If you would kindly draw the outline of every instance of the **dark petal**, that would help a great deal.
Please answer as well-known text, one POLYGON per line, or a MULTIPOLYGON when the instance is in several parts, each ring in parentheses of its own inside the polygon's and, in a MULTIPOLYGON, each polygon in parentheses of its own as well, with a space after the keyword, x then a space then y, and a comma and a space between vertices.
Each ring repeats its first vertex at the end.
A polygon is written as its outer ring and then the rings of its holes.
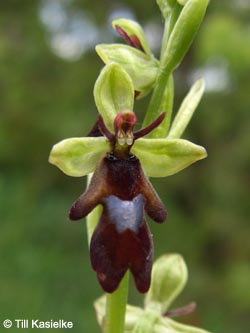
POLYGON ((88 215, 101 201, 102 197, 108 194, 110 188, 107 182, 107 175, 106 177, 107 171, 106 166, 102 159, 97 167, 91 180, 90 184, 88 188, 73 204, 70 210, 69 215, 69 220, 78 220, 88 215))
POLYGON ((100 284, 105 292, 111 293, 116 290, 128 267, 125 259, 122 254, 118 251, 121 240, 119 239, 118 234, 116 230, 114 225, 109 223, 107 225, 103 219, 97 226, 93 234, 90 245, 90 253, 92 268, 96 271, 98 280, 100 284))
POLYGON ((167 217, 167 212, 165 206, 159 197, 148 178, 146 176, 141 167, 141 174, 140 181, 138 184, 139 190, 145 199, 145 204, 144 208, 150 218, 156 222, 161 223, 165 221, 167 217))
POLYGON ((135 132, 134 133, 134 140, 135 140, 144 136, 145 136, 151 132, 157 127, 161 124, 164 119, 166 115, 165 111, 164 113, 163 111, 151 124, 135 132))
POLYGON ((169 310, 163 314, 163 316, 170 317, 177 317, 181 316, 188 315, 196 310, 196 303, 194 302, 192 302, 183 307, 172 310, 169 310))
POLYGON ((145 52, 142 46, 140 41, 136 35, 131 35, 129 36, 126 32, 126 31, 122 29, 119 25, 115 25, 116 32, 117 31, 120 35, 120 36, 124 38, 124 39, 127 43, 129 45, 144 52, 145 52))
POLYGON ((104 212, 98 225, 95 230, 91 240, 90 249, 91 261, 93 269, 96 271, 98 280, 105 292, 113 292, 118 286, 127 269, 130 269, 134 277, 137 288, 139 292, 145 292, 149 289, 152 265, 152 238, 145 221, 144 220, 137 233, 128 228, 121 232, 117 231, 115 224, 111 223, 109 216, 106 212, 104 212))
POLYGON ((99 128, 99 120, 97 120, 93 126, 92 128, 87 135, 89 137, 98 137, 103 136, 103 135, 99 128))
POLYGON ((137 49, 143 51, 141 52, 145 52, 138 37, 135 35, 131 35, 129 36, 131 43, 131 45, 137 49))
POLYGON ((134 242, 134 250, 131 250, 131 258, 130 269, 133 275, 137 289, 139 292, 143 293, 147 292, 150 286, 151 278, 151 274, 153 258, 153 243, 152 236, 148 227, 145 221, 144 222, 140 229, 138 234, 133 234, 134 242))
POLYGON ((109 130, 106 126, 102 117, 100 116, 102 115, 99 115, 98 120, 98 127, 100 131, 103 135, 107 137, 107 138, 111 143, 114 142, 115 138, 115 137, 109 130))
MULTIPOLYGON (((167 218, 167 212, 165 206, 155 191, 149 191, 149 187, 146 189, 145 190, 144 195, 147 199, 145 206, 145 210, 151 219, 158 223, 163 223, 167 218)), ((153 187, 152 190, 154 190, 153 187)))
POLYGON ((69 214, 69 219, 73 221, 75 221, 83 218, 86 216, 97 206, 98 202, 91 195, 88 190, 82 194, 73 204, 70 209, 69 214))

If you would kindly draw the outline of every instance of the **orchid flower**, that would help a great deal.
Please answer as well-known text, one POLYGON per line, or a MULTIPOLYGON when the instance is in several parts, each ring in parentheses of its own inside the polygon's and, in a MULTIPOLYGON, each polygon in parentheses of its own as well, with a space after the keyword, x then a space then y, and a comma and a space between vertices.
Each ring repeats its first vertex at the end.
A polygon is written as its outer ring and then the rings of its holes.
MULTIPOLYGON (((187 112, 181 109, 174 122, 170 132, 173 138, 166 137, 157 139, 143 138, 160 125, 165 117, 164 112, 149 125, 135 132, 136 116, 133 111, 134 93, 134 88, 131 78, 121 66, 113 63, 103 69, 95 85, 94 94, 99 113, 97 128, 100 136, 94 137, 72 138, 61 141, 52 148, 49 161, 70 176, 83 176, 94 172, 92 179, 87 189, 71 207, 69 218, 74 221, 86 216, 98 205, 102 205, 103 209, 99 222, 91 239, 90 252, 92 267, 96 271, 99 282, 106 292, 114 292, 128 268, 133 274, 137 288, 141 292, 145 292, 149 289, 153 255, 152 237, 145 220, 145 212, 155 221, 161 223, 166 219, 166 209, 150 183, 148 177, 164 177, 175 173, 207 155, 204 148, 189 141, 177 138, 187 124, 187 112)), ((190 101, 187 108, 190 114, 190 101)))

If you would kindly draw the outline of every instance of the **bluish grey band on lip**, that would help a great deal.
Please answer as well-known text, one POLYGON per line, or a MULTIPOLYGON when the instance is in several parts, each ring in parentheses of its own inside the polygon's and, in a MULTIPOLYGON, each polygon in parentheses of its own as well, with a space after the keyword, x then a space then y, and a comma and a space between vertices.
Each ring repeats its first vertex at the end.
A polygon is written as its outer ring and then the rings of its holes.
POLYGON ((143 222, 144 203, 144 199, 142 194, 137 195, 132 201, 122 200, 115 196, 111 195, 104 199, 104 205, 109 213, 111 223, 115 224, 117 231, 121 233, 127 229, 137 232, 140 226, 143 222))

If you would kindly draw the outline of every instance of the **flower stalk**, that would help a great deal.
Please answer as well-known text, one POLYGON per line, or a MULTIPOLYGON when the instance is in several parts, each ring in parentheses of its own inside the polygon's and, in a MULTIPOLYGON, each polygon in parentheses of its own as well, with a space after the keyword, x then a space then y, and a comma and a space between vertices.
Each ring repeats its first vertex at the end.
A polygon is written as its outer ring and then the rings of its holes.
POLYGON ((128 296, 129 278, 129 272, 127 272, 121 282, 119 286, 115 292, 111 294, 106 294, 106 303, 104 329, 103 333, 123 333, 124 331, 125 322, 126 308, 128 296))

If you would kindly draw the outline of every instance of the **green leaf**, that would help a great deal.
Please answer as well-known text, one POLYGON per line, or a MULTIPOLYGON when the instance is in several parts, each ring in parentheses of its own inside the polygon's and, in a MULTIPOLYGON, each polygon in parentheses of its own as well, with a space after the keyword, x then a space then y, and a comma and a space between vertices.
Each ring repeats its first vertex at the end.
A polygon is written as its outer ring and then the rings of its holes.
POLYGON ((143 29, 142 28, 137 22, 133 21, 134 20, 120 18, 120 19, 113 20, 112 25, 115 30, 116 25, 117 26, 121 27, 127 34, 129 36, 136 36, 139 40, 143 49, 145 52, 146 53, 151 56, 151 54, 150 47, 143 29))
POLYGON ((95 168, 97 163, 105 152, 109 150, 109 142, 105 138, 101 137, 85 137, 83 138, 74 138, 66 139, 54 145, 51 151, 49 158, 50 163, 56 166, 69 176, 78 177, 84 176, 92 172, 95 168))
POLYGON ((141 161, 143 167, 146 173, 150 177, 162 177, 169 176, 176 173, 190 165, 195 162, 208 156, 204 147, 200 146, 183 139, 146 139, 142 138, 137 140, 136 140, 131 150, 141 161))
POLYGON ((106 125, 110 131, 114 131, 113 125, 114 119, 117 114, 118 113, 125 110, 133 110, 134 100, 134 89, 133 84, 131 79, 124 69, 120 65, 115 63, 111 63, 104 67, 99 76, 97 80, 94 88, 94 92, 95 102, 99 111, 103 118, 106 125))
POLYGON ((161 64, 165 72, 171 73, 180 63, 187 52, 196 34, 203 19, 209 0, 188 0, 183 8, 173 29, 171 33, 162 59, 161 64))
POLYGON ((145 298, 145 308, 150 309, 159 308, 159 314, 164 314, 167 310, 170 304, 173 302, 183 289, 186 283, 188 274, 187 271, 187 267, 181 255, 175 254, 171 254, 169 255, 164 255, 157 259, 153 265, 152 276, 152 280, 150 288, 145 298))
POLYGON ((132 80, 134 86, 134 90, 141 92, 138 98, 141 98, 147 94, 152 89, 155 82, 158 70, 158 61, 141 51, 130 46, 121 44, 101 44, 96 46, 96 51, 105 64, 108 64, 113 62, 118 64, 122 66, 124 70, 128 73, 132 80))
POLYGON ((173 122, 171 128, 167 137, 172 139, 181 137, 189 122, 200 101, 204 91, 205 83, 203 79, 199 79, 201 80, 196 81, 183 101, 178 112, 177 113, 173 122))

